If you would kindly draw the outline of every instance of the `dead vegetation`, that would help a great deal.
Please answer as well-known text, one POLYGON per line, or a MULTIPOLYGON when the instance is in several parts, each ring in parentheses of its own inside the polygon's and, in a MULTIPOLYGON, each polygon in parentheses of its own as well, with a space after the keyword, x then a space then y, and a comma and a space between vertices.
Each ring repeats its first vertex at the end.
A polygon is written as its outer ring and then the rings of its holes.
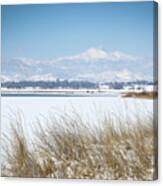
POLYGON ((152 116, 147 116, 142 119, 135 120, 136 124, 129 123, 124 127, 122 119, 117 119, 116 127, 114 127, 115 121, 110 118, 112 117, 104 117, 102 127, 96 128, 97 127, 92 128, 80 118, 81 117, 75 113, 73 117, 65 114, 58 119, 54 117, 35 124, 35 128, 33 141, 29 142, 26 136, 24 129, 20 120, 12 123, 11 126, 11 131, 6 135, 3 134, 2 145, 2 151, 3 159, 1 167, 2 176, 25 177, 40 177, 82 179, 117 179, 140 180, 151 180, 157 178, 156 153, 154 136, 156 135, 156 131, 153 125, 152 116))
POLYGON ((146 92, 148 91, 144 91, 142 92, 132 92, 124 93, 123 92, 122 97, 126 98, 125 97, 139 98, 146 99, 157 99, 158 97, 158 93, 156 91, 146 92))

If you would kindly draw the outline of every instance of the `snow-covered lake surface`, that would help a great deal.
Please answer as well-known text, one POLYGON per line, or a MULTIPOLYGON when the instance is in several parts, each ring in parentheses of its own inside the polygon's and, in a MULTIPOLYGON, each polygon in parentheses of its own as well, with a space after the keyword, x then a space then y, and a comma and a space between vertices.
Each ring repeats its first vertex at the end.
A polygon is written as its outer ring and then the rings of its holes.
POLYGON ((23 116, 25 126, 27 130, 30 134, 31 126, 35 124, 38 119, 41 120, 46 117, 54 115, 58 117, 64 114, 65 112, 71 116, 74 112, 74 111, 78 113, 83 120, 91 123, 91 125, 99 125, 99 121, 103 119, 105 115, 115 116, 115 115, 125 119, 126 121, 131 116, 131 112, 133 117, 143 117, 147 113, 153 113, 153 100, 141 99, 128 98, 124 98, 120 97, 1 97, 1 115, 2 131, 7 131, 10 124, 11 119, 19 113, 23 116))

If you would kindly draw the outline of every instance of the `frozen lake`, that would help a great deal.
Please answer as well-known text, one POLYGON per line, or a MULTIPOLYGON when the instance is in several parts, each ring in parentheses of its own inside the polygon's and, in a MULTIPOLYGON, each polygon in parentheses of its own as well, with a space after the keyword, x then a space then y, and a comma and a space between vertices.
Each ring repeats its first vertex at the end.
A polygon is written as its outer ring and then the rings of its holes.
POLYGON ((131 116, 131 112, 133 117, 143 117, 147 113, 153 113, 153 100, 140 99, 128 98, 124 98, 120 97, 1 97, 1 111, 2 115, 1 119, 2 123, 2 130, 4 131, 8 130, 8 126, 10 125, 11 118, 18 115, 19 112, 23 117, 24 122, 26 129, 30 134, 30 127, 35 124, 38 119, 41 120, 46 117, 47 118, 50 116, 54 115, 57 117, 59 117, 65 113, 69 114, 71 116, 74 112, 78 113, 83 120, 88 122, 92 125, 99 125, 99 121, 105 117, 103 116, 118 116, 126 120, 131 116))

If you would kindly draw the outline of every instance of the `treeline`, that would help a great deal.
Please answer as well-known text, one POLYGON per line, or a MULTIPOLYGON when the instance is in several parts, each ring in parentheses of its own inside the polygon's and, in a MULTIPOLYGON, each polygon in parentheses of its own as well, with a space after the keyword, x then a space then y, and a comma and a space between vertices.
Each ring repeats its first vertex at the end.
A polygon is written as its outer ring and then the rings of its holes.
POLYGON ((96 83, 85 81, 72 81, 64 80, 62 81, 27 81, 11 82, 4 82, 0 85, 3 87, 8 88, 16 88, 18 89, 23 88, 27 88, 31 87, 35 88, 37 87, 45 89, 54 88, 71 88, 75 89, 86 88, 97 88, 98 86, 98 84, 96 83))
POLYGON ((123 82, 108 82, 104 83, 104 85, 108 85, 110 88, 117 89, 122 89, 127 86, 132 87, 132 88, 136 85, 140 86, 145 85, 157 85, 157 82, 154 82, 142 80, 141 81, 139 80, 135 81, 123 82))
POLYGON ((86 81, 74 81, 62 80, 58 80, 56 81, 19 81, 17 82, 13 81, 3 82, 1 83, 1 87, 8 88, 17 88, 15 89, 27 88, 31 87, 36 88, 50 89, 55 88, 70 88, 74 89, 87 88, 94 89, 98 88, 102 85, 106 85, 110 88, 115 89, 122 89, 126 86, 134 87, 136 85, 156 85, 157 83, 158 82, 152 83, 154 82, 144 81, 139 81, 121 82, 112 82, 98 83, 86 81))

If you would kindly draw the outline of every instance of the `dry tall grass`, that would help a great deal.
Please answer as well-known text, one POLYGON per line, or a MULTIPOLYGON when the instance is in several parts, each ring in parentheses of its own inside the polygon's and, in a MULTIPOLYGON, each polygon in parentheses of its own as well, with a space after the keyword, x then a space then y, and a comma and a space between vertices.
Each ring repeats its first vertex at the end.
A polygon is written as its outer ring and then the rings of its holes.
POLYGON ((48 177, 52 178, 91 179, 119 179, 142 180, 151 180, 157 178, 156 154, 155 153, 157 149, 153 149, 156 148, 154 136, 157 135, 153 125, 152 117, 146 117, 141 120, 135 120, 136 123, 127 123, 124 128, 124 122, 120 119, 114 120, 109 117, 105 117, 101 126, 101 128, 90 128, 89 124, 84 122, 79 115, 75 114, 73 117, 65 114, 63 117, 57 118, 44 119, 43 126, 41 122, 36 123, 36 128, 33 142, 27 142, 26 135, 20 120, 11 124, 11 133, 7 135, 9 136, 3 135, 3 147, 2 151, 4 160, 1 167, 2 176, 25 177, 48 177), (115 122, 118 127, 114 126, 115 122))

